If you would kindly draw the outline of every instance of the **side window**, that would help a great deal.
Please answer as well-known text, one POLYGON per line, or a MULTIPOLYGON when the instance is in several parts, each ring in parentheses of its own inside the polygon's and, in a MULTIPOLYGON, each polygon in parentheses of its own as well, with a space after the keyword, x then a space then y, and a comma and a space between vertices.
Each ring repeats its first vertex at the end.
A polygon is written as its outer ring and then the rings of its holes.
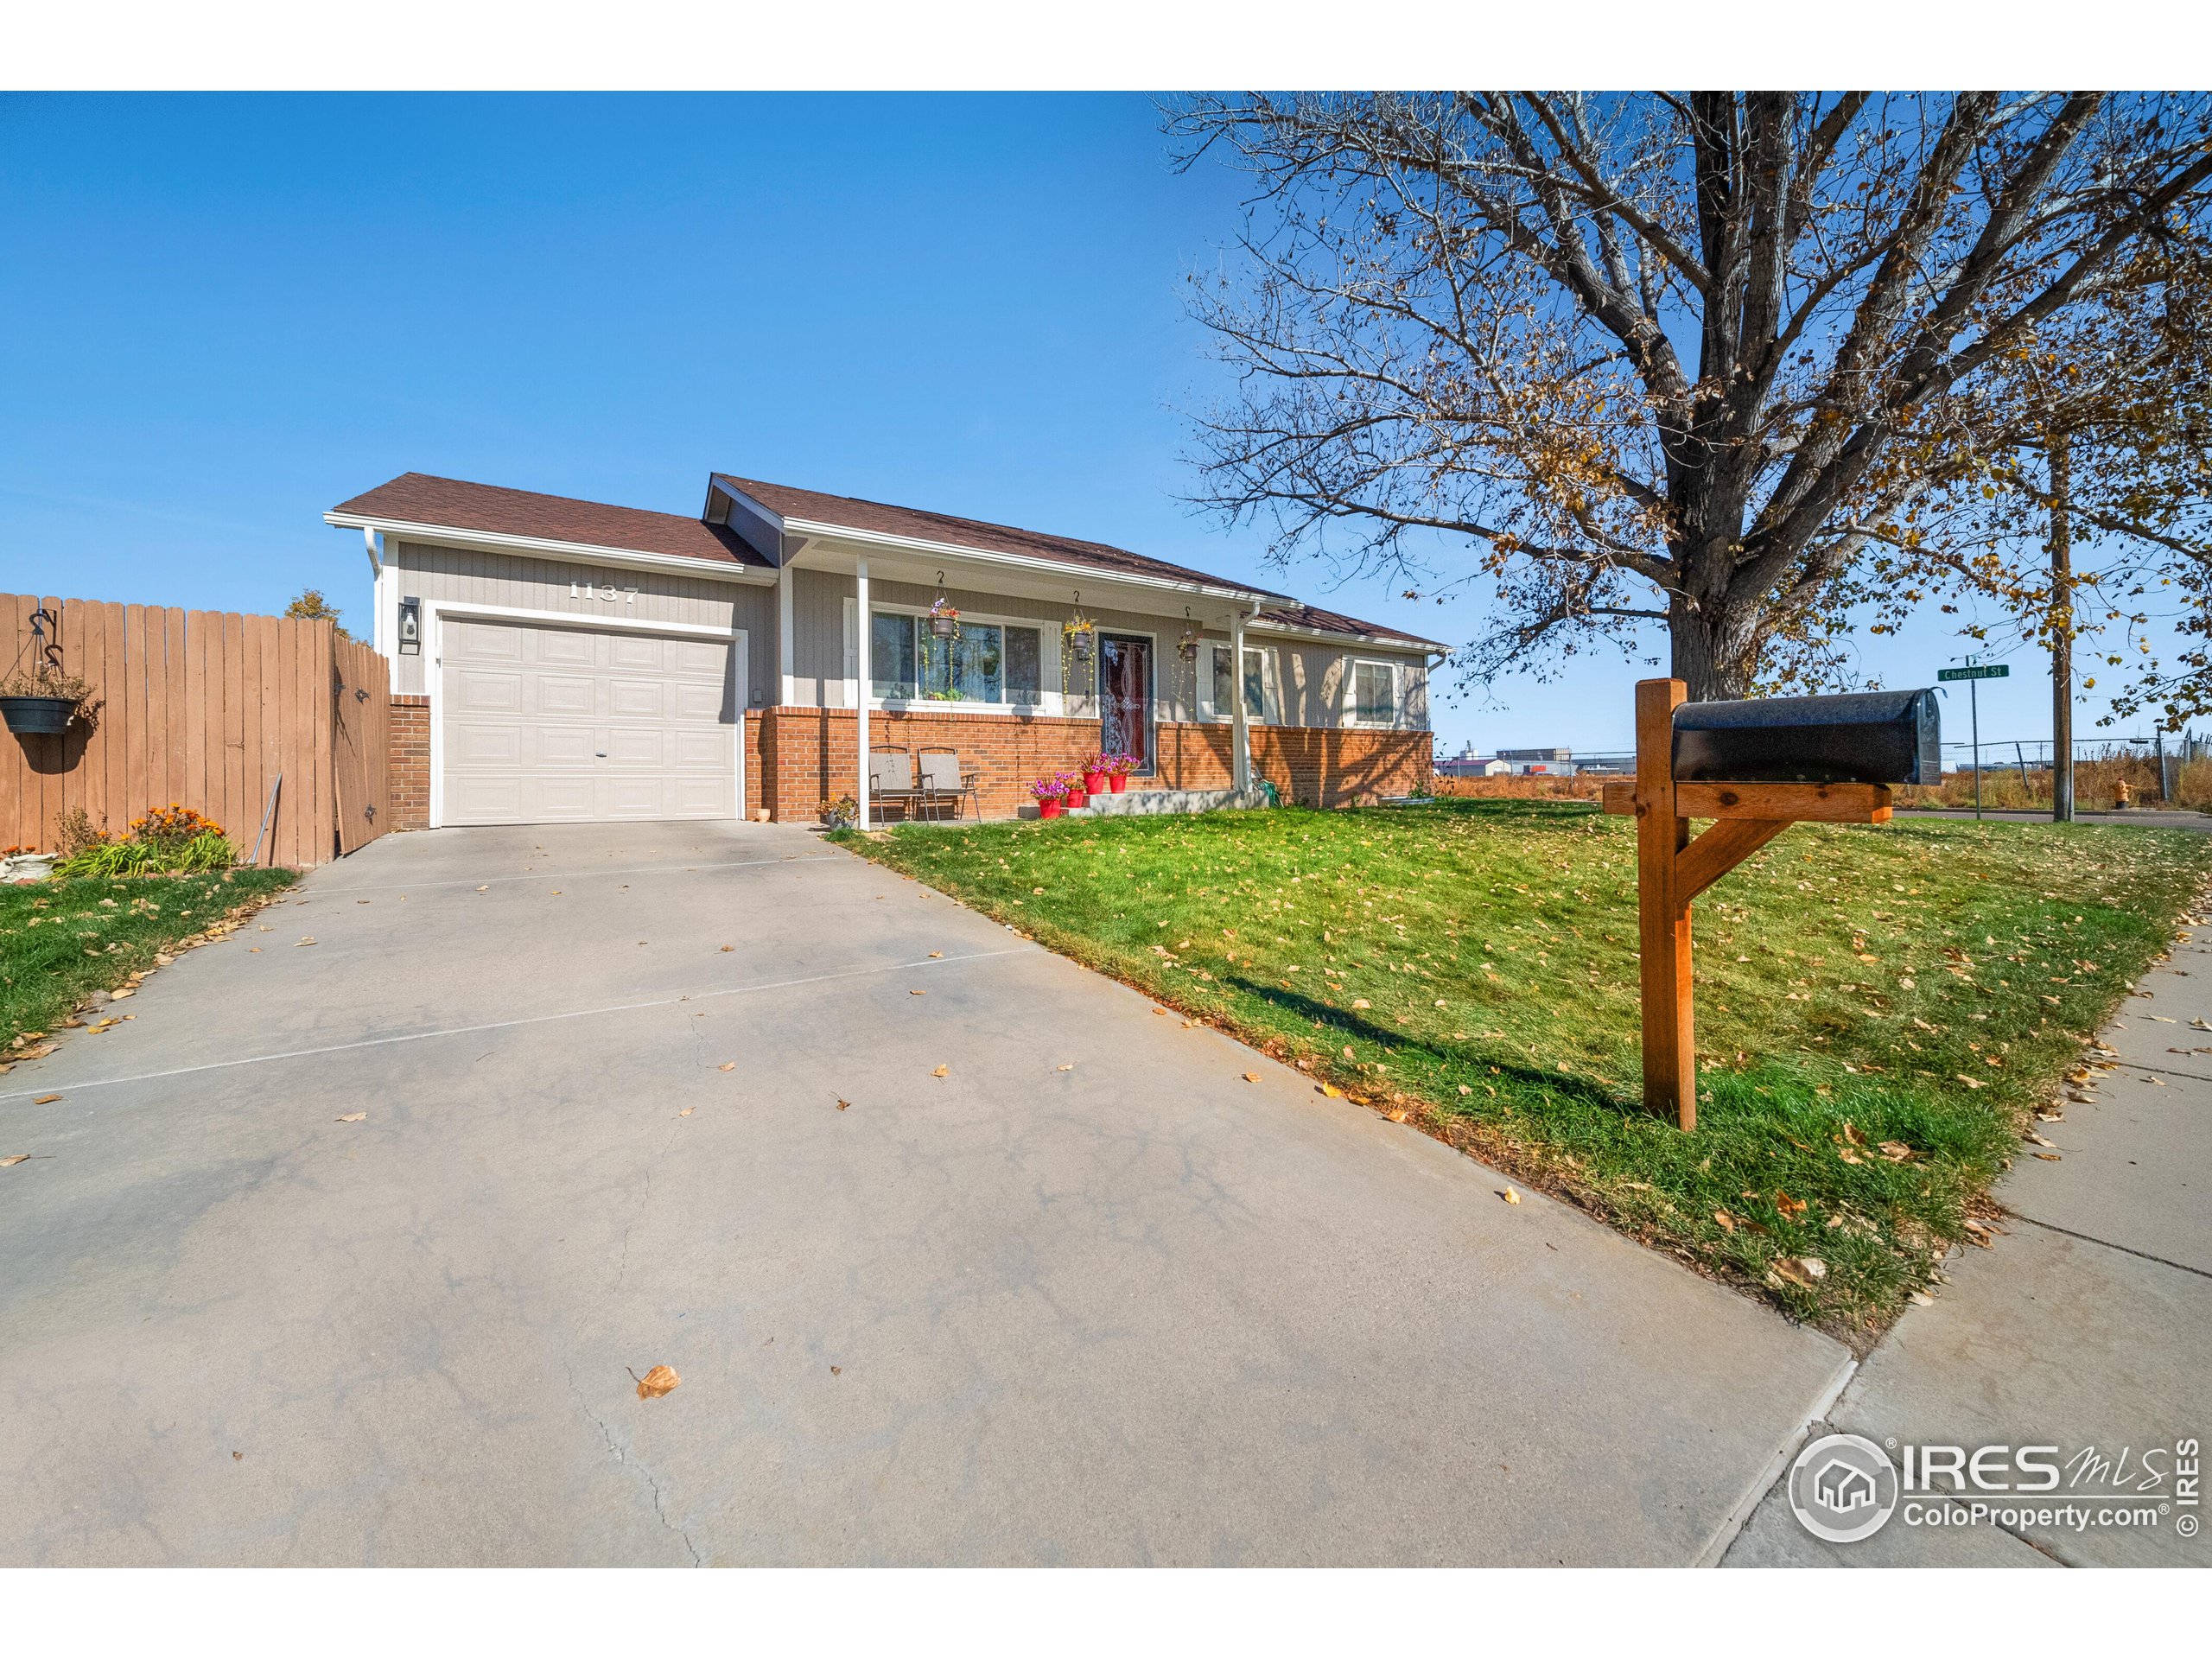
POLYGON ((1224 721, 1233 719, 1237 683, 1241 680, 1246 714, 1249 721, 1267 721, 1274 704, 1273 664, 1267 649, 1248 646, 1244 649, 1242 675, 1235 673, 1232 664, 1232 648, 1224 643, 1210 646, 1211 671, 1208 695, 1202 697, 1201 715, 1205 718, 1224 721))
POLYGON ((872 695, 885 699, 912 698, 917 695, 917 657, 915 643, 915 619, 907 615, 877 611, 872 614, 872 632, 870 639, 872 695))
POLYGON ((1363 662, 1354 664, 1354 719, 1362 725, 1395 725, 1397 718, 1396 672, 1392 664, 1363 662))
POLYGON ((1004 629, 1004 699, 1010 704, 1034 706, 1041 702, 1041 632, 1033 628, 1008 626, 1004 629))

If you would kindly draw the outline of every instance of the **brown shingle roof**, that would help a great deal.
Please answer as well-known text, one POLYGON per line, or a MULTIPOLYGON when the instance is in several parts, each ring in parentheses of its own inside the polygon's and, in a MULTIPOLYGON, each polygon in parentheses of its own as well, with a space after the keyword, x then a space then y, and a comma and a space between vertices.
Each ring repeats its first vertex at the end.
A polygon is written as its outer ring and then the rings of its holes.
POLYGON ((718 474, 714 477, 783 517, 801 518, 847 528, 1011 554, 1114 574, 1192 583, 1276 597, 1272 591, 1142 556, 1121 548, 926 511, 901 507, 718 474))
POLYGON ((332 511, 340 514, 384 519, 766 568, 766 562, 725 528, 687 517, 409 473, 341 504, 332 511))
POLYGON ((1449 649, 1441 643, 1382 625, 1367 622, 1345 614, 1301 602, 1271 608, 1256 626, 1263 628, 1269 624, 1314 632, 1359 635, 1387 642, 1402 643, 1440 652, 1449 649))
MULTIPOLYGON (((698 518, 410 473, 339 505, 335 514, 416 524, 766 568, 767 562, 729 530, 698 518)), ((781 516, 1051 561, 1075 568, 1263 594, 1278 601, 1266 614, 1277 626, 1323 633, 1350 634, 1443 651, 1439 643, 1114 546, 717 474, 714 476, 781 516)))

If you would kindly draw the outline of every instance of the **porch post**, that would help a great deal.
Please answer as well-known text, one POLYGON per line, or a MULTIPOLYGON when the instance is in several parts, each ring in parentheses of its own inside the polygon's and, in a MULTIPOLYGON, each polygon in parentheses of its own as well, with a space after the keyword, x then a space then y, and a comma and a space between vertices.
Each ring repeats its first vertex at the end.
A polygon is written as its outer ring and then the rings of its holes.
POLYGON ((872 683, 871 648, 872 629, 869 611, 869 582, 868 562, 863 557, 856 565, 856 596, 855 652, 857 679, 855 690, 858 784, 856 793, 860 826, 864 831, 871 825, 869 759, 870 735, 869 692, 872 683))
POLYGON ((1244 652, 1243 614, 1241 609, 1231 612, 1230 620, 1230 647, 1232 664, 1233 785, 1240 794, 1250 788, 1250 760, 1249 721, 1243 659, 1244 652))
POLYGON ((779 630, 779 706, 788 707, 795 704, 793 665, 795 628, 794 619, 793 571, 786 563, 779 571, 778 589, 779 630))

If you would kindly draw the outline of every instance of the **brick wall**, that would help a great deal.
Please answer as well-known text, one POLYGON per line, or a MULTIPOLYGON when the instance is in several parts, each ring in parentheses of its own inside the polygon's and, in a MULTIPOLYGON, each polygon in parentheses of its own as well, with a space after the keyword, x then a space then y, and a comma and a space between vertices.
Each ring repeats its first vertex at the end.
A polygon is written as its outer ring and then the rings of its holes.
MULTIPOLYGON (((880 747, 954 749, 978 775, 979 798, 985 817, 1011 817, 1032 801, 1027 785, 1043 773, 1076 770, 1098 751, 1098 721, 1058 716, 1024 717, 934 712, 874 712, 870 721, 872 744, 880 747)), ((1255 774, 1274 783, 1285 801, 1332 807, 1409 791, 1430 774, 1432 734, 1255 727, 1250 730, 1255 774)), ((770 806, 779 822, 812 822, 825 798, 854 792, 857 786, 857 720, 850 710, 784 708, 762 711, 758 803, 770 806)), ((1131 779, 1130 788, 1226 789, 1232 784, 1232 728, 1220 723, 1163 723, 1156 729, 1157 776, 1131 779)))
POLYGON ((390 805, 392 830, 416 830, 429 827, 430 738, 429 697, 422 696, 396 695, 391 697, 390 743, 390 805))
MULTIPOLYGON (((875 712, 871 718, 871 741, 880 747, 953 748, 979 775, 979 797, 985 817, 1010 817, 1031 802, 1028 783, 1046 772, 1075 770, 1098 751, 1098 721, 1056 716, 1017 717, 957 713, 875 712)), ((1250 731, 1255 775, 1273 782, 1287 802, 1330 807, 1408 791, 1431 772, 1431 734, 1255 726, 1250 731)), ((746 717, 747 810, 766 809, 780 822, 814 823, 823 800, 857 791, 857 719, 851 710, 787 707, 747 711, 746 717)), ((1226 789, 1232 782, 1232 728, 1223 723, 1163 723, 1157 728, 1158 776, 1132 779, 1130 788, 1226 789)), ((427 827, 429 794, 429 709, 427 697, 396 695, 391 700, 391 773, 392 828, 403 830, 427 827)))

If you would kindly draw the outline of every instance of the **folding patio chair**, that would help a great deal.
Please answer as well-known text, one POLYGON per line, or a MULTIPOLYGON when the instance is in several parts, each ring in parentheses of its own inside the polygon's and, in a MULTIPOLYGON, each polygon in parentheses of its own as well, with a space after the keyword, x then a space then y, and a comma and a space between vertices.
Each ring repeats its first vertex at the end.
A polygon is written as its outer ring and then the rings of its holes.
POLYGON ((925 748, 919 752, 918 760, 924 810, 935 813, 948 801, 951 804, 956 819, 961 816, 963 799, 972 804, 976 818, 980 819, 979 772, 963 769, 957 750, 925 748))
POLYGON ((917 804, 925 799, 924 791, 916 785, 913 757, 903 748, 871 749, 869 759, 871 804, 875 821, 883 823, 887 808, 896 803, 903 813, 911 816, 917 804))

